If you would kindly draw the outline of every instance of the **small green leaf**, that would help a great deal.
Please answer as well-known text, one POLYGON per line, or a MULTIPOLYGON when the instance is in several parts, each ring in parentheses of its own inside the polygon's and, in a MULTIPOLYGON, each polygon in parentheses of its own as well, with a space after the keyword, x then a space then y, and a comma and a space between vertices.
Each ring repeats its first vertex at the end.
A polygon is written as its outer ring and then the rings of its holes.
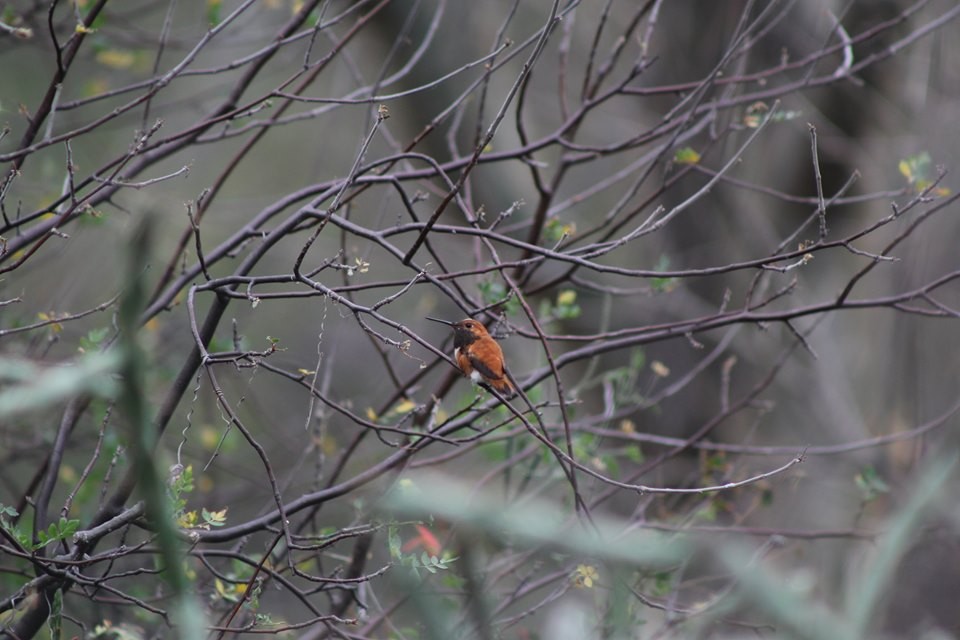
MULTIPOLYGON (((670 277, 655 277, 651 279, 651 285, 654 291, 659 292, 667 293, 673 290, 677 283, 677 279, 670 277)), ((667 271, 670 265, 670 259, 665 255, 661 255, 655 268, 656 271, 667 271)))
POLYGON ((577 295, 576 291, 567 289, 560 292, 557 297, 557 303, 553 314, 559 319, 574 319, 580 316, 581 310, 580 306, 576 304, 577 295))
POLYGON ((80 351, 83 352, 93 351, 98 349, 108 334, 109 329, 106 327, 90 330, 87 335, 80 338, 80 351))
POLYGON ((905 160, 900 160, 898 167, 900 172, 911 184, 914 180, 913 171, 909 163, 905 160))
POLYGON ((628 445, 625 450, 624 453, 628 460, 635 463, 642 463, 644 460, 644 456, 639 445, 628 445))
POLYGON ((856 485, 861 490, 862 499, 866 502, 872 501, 881 495, 890 492, 889 485, 879 476, 876 470, 872 466, 868 466, 855 476, 854 480, 856 485))
POLYGON ((227 510, 225 507, 223 510, 211 512, 204 508, 201 511, 201 515, 205 523, 214 527, 220 527, 226 525, 226 514, 227 510))
POLYGON ((503 310, 507 315, 511 315, 519 311, 520 306, 519 302, 514 296, 510 295, 504 284, 498 280, 487 280, 481 282, 477 285, 484 303, 488 306, 503 305, 503 310))
MULTIPOLYGON (((210 340, 208 351, 212 353, 227 351, 232 350, 232 343, 224 338, 215 337, 210 340)), ((268 336, 267 339, 272 342, 274 341, 268 336)))
POLYGON ((428 556, 426 552, 422 552, 420 559, 421 564, 426 570, 432 574, 436 573, 436 569, 434 568, 433 563, 430 556, 428 556))
POLYGON ((901 174, 907 179, 911 185, 919 181, 929 181, 932 161, 929 153, 924 151, 901 160, 898 164, 898 168, 901 174))
POLYGON ((66 520, 65 518, 61 518, 60 523, 60 530, 62 538, 65 539, 72 537, 73 535, 79 528, 80 521, 77 519, 66 520))
POLYGON ((572 237, 576 232, 576 225, 571 222, 564 222, 555 218, 551 218, 546 224, 544 228, 544 236, 551 244, 555 244, 565 238, 572 237))
POLYGON ((690 165, 694 165, 698 164, 701 158, 700 154, 690 147, 683 147, 683 148, 676 150, 673 159, 676 164, 690 165))
POLYGON ((600 456, 600 460, 605 468, 609 476, 615 479, 619 478, 620 472, 619 463, 615 457, 610 455, 600 456))
POLYGON ((207 0, 207 21, 210 26, 215 26, 219 24, 221 20, 220 13, 222 4, 222 0, 207 0))
POLYGON ((62 636, 62 609, 63 601, 62 590, 57 589, 54 594, 53 602, 51 604, 48 622, 51 640, 59 640, 62 636))
POLYGON ((768 488, 764 488, 761 493, 761 502, 762 506, 767 507, 772 505, 774 500, 774 492, 768 488))
POLYGON ((388 545, 391 558, 396 559, 400 558, 402 544, 397 526, 390 526, 388 529, 388 545))
POLYGON ((673 588, 673 582, 671 573, 667 572, 657 572, 654 576, 654 582, 653 595, 662 597, 670 594, 673 588))

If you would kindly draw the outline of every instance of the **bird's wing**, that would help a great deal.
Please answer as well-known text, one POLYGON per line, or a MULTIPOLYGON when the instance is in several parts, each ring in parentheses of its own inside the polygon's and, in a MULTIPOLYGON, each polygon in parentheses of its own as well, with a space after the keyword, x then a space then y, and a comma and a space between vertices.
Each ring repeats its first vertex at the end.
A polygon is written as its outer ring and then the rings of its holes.
POLYGON ((468 358, 471 365, 477 371, 484 377, 493 380, 500 380, 504 378, 504 375, 502 371, 497 373, 493 371, 481 360, 472 354, 468 354, 468 358))

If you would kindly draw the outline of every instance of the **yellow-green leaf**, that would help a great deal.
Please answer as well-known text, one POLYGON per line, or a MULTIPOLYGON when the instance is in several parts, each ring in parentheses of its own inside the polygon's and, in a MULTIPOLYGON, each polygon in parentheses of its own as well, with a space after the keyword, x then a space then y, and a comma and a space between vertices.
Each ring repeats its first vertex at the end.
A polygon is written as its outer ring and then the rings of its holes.
POLYGON ((403 414, 408 413, 416 408, 417 404, 407 398, 395 406, 394 410, 396 413, 403 414))
POLYGON ((698 164, 701 158, 700 153, 689 147, 684 147, 677 150, 674 155, 674 162, 678 164, 691 165, 698 164))
POLYGON ((117 49, 106 49, 96 53, 96 60, 103 65, 113 69, 128 69, 133 66, 135 59, 134 53, 117 49))
POLYGON ((222 0, 207 0, 207 17, 208 23, 215 26, 220 23, 220 12, 222 4, 222 0))
POLYGON ((557 304, 567 306, 571 305, 575 303, 577 298, 577 294, 575 290, 565 290, 560 292, 557 298, 557 304))
POLYGON ((907 180, 912 182, 913 178, 911 168, 909 164, 906 160, 901 160, 898 165, 898 168, 900 172, 907 180))
POLYGON ((669 376, 670 370, 665 364, 659 361, 653 361, 650 366, 654 374, 659 377, 663 378, 669 376))

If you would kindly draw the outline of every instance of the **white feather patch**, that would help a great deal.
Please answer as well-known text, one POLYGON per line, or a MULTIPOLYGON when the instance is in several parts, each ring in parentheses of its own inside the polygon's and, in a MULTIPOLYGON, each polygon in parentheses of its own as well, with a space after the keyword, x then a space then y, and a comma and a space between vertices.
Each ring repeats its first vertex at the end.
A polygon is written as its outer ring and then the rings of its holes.
MULTIPOLYGON (((471 380, 474 384, 478 384, 484 380, 481 373, 475 369, 473 369, 469 376, 471 380)), ((454 348, 454 357, 459 365, 460 348, 454 348)))

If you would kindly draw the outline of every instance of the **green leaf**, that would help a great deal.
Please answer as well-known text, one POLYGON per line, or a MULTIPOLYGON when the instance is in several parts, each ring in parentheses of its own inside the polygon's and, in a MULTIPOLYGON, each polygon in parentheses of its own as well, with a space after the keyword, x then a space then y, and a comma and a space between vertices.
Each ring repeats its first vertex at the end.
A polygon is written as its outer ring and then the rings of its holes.
POLYGON ((465 579, 454 572, 445 573, 441 578, 441 584, 448 589, 456 591, 462 590, 466 583, 465 579))
POLYGON ((676 150, 673 159, 676 164, 690 165, 694 165, 698 164, 701 158, 700 154, 690 147, 683 147, 683 148, 676 150))
POLYGON ((485 459, 491 462, 503 462, 507 457, 507 442, 485 442, 478 447, 479 453, 483 455, 485 459))
POLYGON ((203 507, 201 511, 201 516, 206 524, 215 527, 220 527, 226 525, 226 513, 227 509, 225 508, 222 510, 212 512, 203 507))
POLYGON ((908 181, 911 184, 930 179, 932 161, 929 153, 924 151, 901 160, 898 164, 898 168, 900 172, 908 181))
MULTIPOLYGON (((221 338, 215 337, 211 339, 208 349, 208 352, 212 353, 228 351, 232 350, 233 346, 231 341, 221 338)), ((275 344, 279 342, 279 339, 267 337, 268 342, 275 344)))
POLYGON ((477 285, 484 303, 489 306, 499 305, 503 305, 504 312, 508 315, 512 315, 519 311, 520 305, 518 300, 510 294, 505 285, 500 280, 487 280, 481 282, 477 285))
POLYGON ((207 10, 206 15, 208 24, 211 26, 215 26, 219 24, 221 20, 220 12, 222 5, 222 0, 207 0, 207 10))
POLYGON ((620 475, 620 468, 616 457, 609 455, 602 455, 600 459, 607 471, 607 475, 615 479, 617 479, 620 475))
POLYGON ((48 622, 51 640, 60 640, 62 632, 62 612, 63 598, 61 589, 57 589, 54 594, 53 602, 51 604, 48 622))
POLYGON ((874 467, 868 466, 855 476, 854 480, 856 485, 860 489, 862 498, 865 502, 869 502, 875 499, 880 495, 890 492, 889 485, 881 478, 874 467))
POLYGON ((79 528, 80 521, 77 519, 66 520, 65 518, 60 518, 60 532, 62 539, 67 539, 73 536, 73 535, 79 528))
POLYGON ((434 563, 429 555, 425 551, 421 553, 420 560, 421 564, 426 570, 432 574, 436 573, 436 569, 433 565, 434 563))
MULTIPOLYGON (((651 286, 655 292, 669 293, 675 288, 678 281, 677 278, 669 277, 662 278, 655 277, 651 279, 651 286)), ((668 271, 670 264, 670 259, 665 255, 661 255, 655 267, 655 271, 668 271)))
POLYGON ((396 559, 401 557, 402 542, 399 534, 398 527, 394 526, 388 526, 388 545, 391 558, 396 559))
POLYGON ((641 449, 639 445, 630 445, 625 448, 624 453, 625 457, 629 460, 634 463, 642 463, 645 459, 641 449))
POLYGON ((572 237, 576 232, 576 225, 571 222, 564 222, 555 218, 548 220, 544 228, 544 236, 551 244, 555 244, 565 238, 572 237))
POLYGON ((80 351, 85 352, 89 352, 98 350, 103 341, 107 337, 109 330, 106 326, 102 328, 90 330, 87 335, 80 338, 80 351))
POLYGON ((672 572, 661 571, 654 574, 654 580, 653 595, 661 597, 669 595, 673 589, 672 572))
POLYGON ((763 507, 768 507, 772 505, 774 500, 774 493, 772 489, 768 488, 764 488, 761 493, 761 503, 763 507))
POLYGON ((718 514, 717 504, 717 500, 711 500, 697 511, 697 516, 701 519, 708 522, 715 522, 718 514))
POLYGON ((99 227, 104 225, 107 219, 105 215, 101 211, 88 207, 84 213, 76 220, 81 227, 99 227))
POLYGON ((577 294, 575 290, 566 289, 560 292, 557 297, 557 303, 554 312, 555 317, 559 319, 574 319, 580 316, 581 310, 580 306, 576 304, 577 294))

